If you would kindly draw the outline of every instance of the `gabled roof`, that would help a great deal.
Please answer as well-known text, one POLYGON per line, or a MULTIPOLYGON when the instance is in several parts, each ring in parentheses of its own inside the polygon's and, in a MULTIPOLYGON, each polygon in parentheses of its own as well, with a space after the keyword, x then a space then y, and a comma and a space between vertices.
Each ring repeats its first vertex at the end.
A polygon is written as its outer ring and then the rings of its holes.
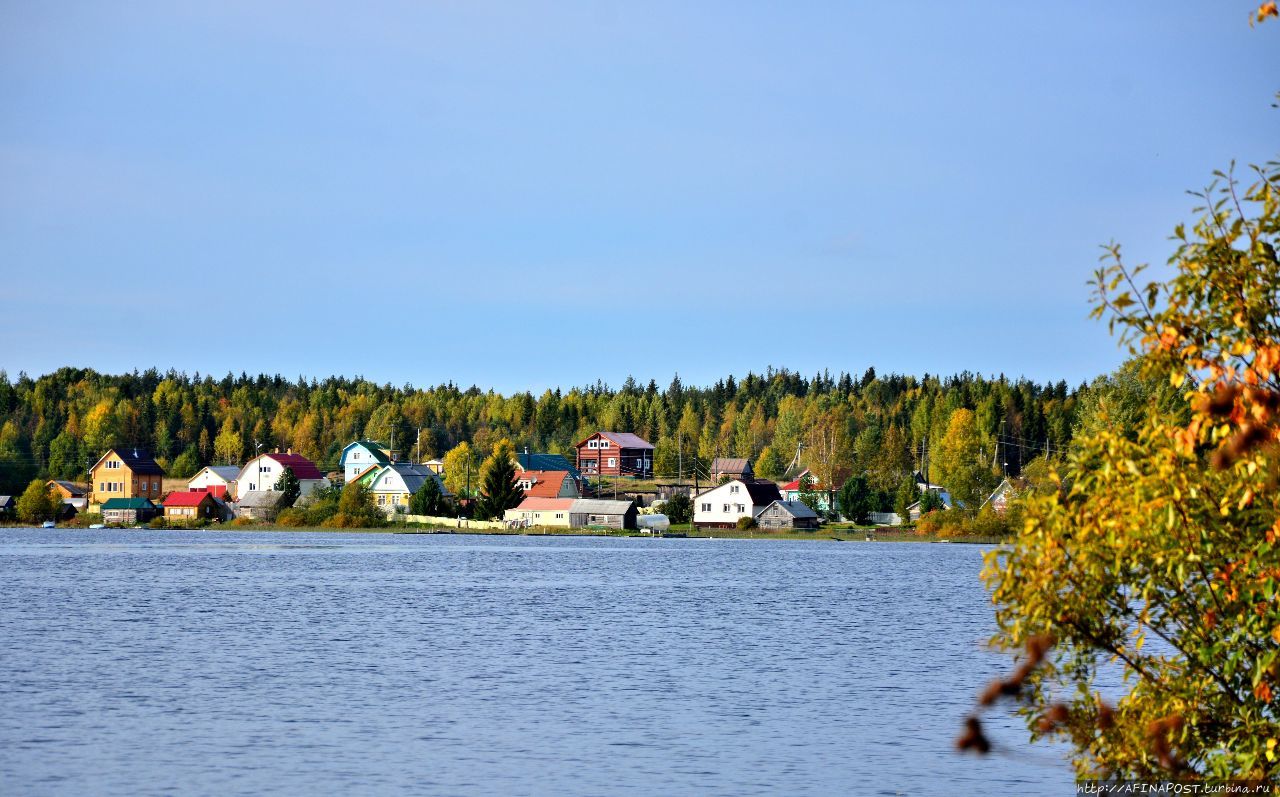
POLYGON ((581 480, 582 476, 580 472, 564 455, 544 453, 521 453, 516 454, 516 460, 517 468, 521 470, 565 471, 571 474, 574 479, 581 480))
POLYGON ((357 445, 367 449, 376 463, 384 465, 390 463, 390 459, 386 452, 390 448, 377 441, 369 440, 358 440, 349 444, 343 448, 340 458, 340 462, 345 463, 347 451, 357 445))
POLYGON ((147 498, 111 498, 101 505, 103 510, 155 509, 155 505, 147 498))
POLYGON ((250 491, 241 495, 236 503, 237 506, 244 508, 275 508, 284 492, 273 490, 259 490, 257 491, 250 491))
MULTIPOLYGON (((798 491, 800 488, 800 482, 807 476, 812 476, 810 469, 805 469, 792 481, 782 486, 781 490, 788 491, 798 491)), ((820 489, 820 484, 815 477, 811 486, 814 489, 820 489)))
POLYGON ((386 465, 379 469, 370 482, 376 484, 378 478, 385 472, 389 470, 396 472, 401 478, 407 491, 411 494, 416 493, 429 479, 436 481, 442 495, 450 495, 439 475, 426 466, 410 463, 394 463, 386 465))
POLYGON ((550 511, 557 510, 566 511, 572 509, 576 499, 566 498, 527 497, 514 509, 526 511, 550 511))
POLYGON ((177 491, 169 493, 163 500, 162 503, 165 507, 175 507, 198 506, 204 501, 213 497, 210 493, 202 491, 197 492, 185 491, 177 491))
POLYGON ((625 514, 633 507, 633 503, 629 501, 594 499, 574 499, 570 511, 576 514, 625 514))
POLYGON ((186 481, 189 483, 201 475, 204 471, 208 471, 219 477, 224 481, 229 482, 236 481, 238 477, 240 469, 236 466, 206 466, 199 472, 186 481))
POLYGON ((745 458, 716 458, 712 460, 711 471, 713 473, 727 472, 734 473, 742 473, 750 468, 749 461, 745 458))
POLYGON ((71 497, 80 497, 86 495, 88 491, 87 486, 64 480, 51 480, 47 483, 57 485, 71 494, 71 497))
POLYGON ((5 508, 13 504, 14 500, 12 496, 6 495, 0 495, 0 508, 5 508))
POLYGON ((766 480, 756 480, 742 479, 741 482, 751 496, 753 505, 762 505, 782 500, 782 496, 776 483, 766 480))
POLYGON ((620 448, 654 449, 654 446, 633 433, 602 431, 583 439, 574 448, 579 448, 589 440, 597 435, 608 439, 620 448))
POLYGON ((280 453, 268 453, 260 455, 271 459, 286 467, 290 467, 298 480, 319 480, 325 478, 314 462, 298 454, 280 453))
POLYGON ((780 500, 772 502, 760 510, 756 515, 757 518, 772 507, 776 505, 796 519, 816 519, 818 516, 813 510, 801 501, 791 501, 780 500))
POLYGON ((564 471, 525 470, 516 472, 514 478, 517 482, 528 479, 533 481, 532 485, 523 491, 527 497, 542 497, 553 498, 558 497, 563 486, 565 479, 571 475, 564 471))
POLYGON ((132 472, 139 475, 164 475, 164 471, 144 449, 133 447, 126 448, 122 447, 109 449, 94 465, 95 470, 113 451, 132 472))

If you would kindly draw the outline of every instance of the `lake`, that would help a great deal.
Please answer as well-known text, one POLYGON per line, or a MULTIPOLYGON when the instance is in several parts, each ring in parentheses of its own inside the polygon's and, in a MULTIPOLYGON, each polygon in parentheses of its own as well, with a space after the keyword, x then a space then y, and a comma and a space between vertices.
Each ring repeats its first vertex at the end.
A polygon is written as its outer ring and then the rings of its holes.
POLYGON ((1072 794, 1072 771, 1055 748, 1030 746, 1020 720, 991 713, 987 732, 1001 752, 982 759, 953 752, 952 743, 980 688, 1012 666, 985 646, 994 629, 990 600, 977 578, 985 545, 365 534, 36 530, 0 529, 0 794, 294 794, 589 795, 1072 794))

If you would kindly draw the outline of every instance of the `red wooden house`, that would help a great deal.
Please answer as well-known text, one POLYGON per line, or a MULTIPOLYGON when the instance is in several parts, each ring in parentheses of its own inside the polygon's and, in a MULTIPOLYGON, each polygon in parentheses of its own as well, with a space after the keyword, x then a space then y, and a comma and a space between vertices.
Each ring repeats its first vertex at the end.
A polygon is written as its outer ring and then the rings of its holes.
POLYGON ((633 433, 597 432, 576 445, 578 469, 587 477, 604 475, 652 478, 654 446, 633 433))

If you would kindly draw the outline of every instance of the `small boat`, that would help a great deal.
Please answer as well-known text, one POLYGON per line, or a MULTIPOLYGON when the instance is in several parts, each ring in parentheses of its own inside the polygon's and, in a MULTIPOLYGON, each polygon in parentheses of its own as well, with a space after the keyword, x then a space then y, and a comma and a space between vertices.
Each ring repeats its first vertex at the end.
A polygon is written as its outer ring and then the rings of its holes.
POLYGON ((105 529, 107 525, 100 523, 96 524, 92 524, 87 527, 90 529, 105 529))
POLYGON ((51 520, 47 520, 42 523, 42 528, 49 529, 56 528, 56 523, 51 520))

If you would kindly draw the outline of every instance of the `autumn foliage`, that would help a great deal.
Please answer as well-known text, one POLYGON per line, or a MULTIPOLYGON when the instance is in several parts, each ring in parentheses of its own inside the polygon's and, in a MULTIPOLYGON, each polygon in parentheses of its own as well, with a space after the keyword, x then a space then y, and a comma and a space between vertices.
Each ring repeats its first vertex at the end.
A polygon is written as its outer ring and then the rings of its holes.
POLYGON ((999 647, 1028 652, 1034 639, 1055 641, 1010 682, 987 691, 987 704, 1014 701, 1035 737, 1065 738, 1073 745, 1078 773, 1093 776, 1280 778, 1277 742, 1280 735, 1280 515, 1280 263, 1275 252, 1280 232, 1278 168, 1272 164, 1255 170, 1254 184, 1244 191, 1231 174, 1217 174, 1192 229, 1177 227, 1172 279, 1139 285, 1143 267, 1129 268, 1113 246, 1095 278, 1096 313, 1119 331, 1147 376, 1157 376, 1182 391, 1185 408, 1174 416, 1152 405, 1134 435, 1107 428, 1077 437, 1055 478, 1070 489, 1044 492, 1027 500, 1025 527, 1013 547, 989 555, 985 575, 997 607, 999 647))

